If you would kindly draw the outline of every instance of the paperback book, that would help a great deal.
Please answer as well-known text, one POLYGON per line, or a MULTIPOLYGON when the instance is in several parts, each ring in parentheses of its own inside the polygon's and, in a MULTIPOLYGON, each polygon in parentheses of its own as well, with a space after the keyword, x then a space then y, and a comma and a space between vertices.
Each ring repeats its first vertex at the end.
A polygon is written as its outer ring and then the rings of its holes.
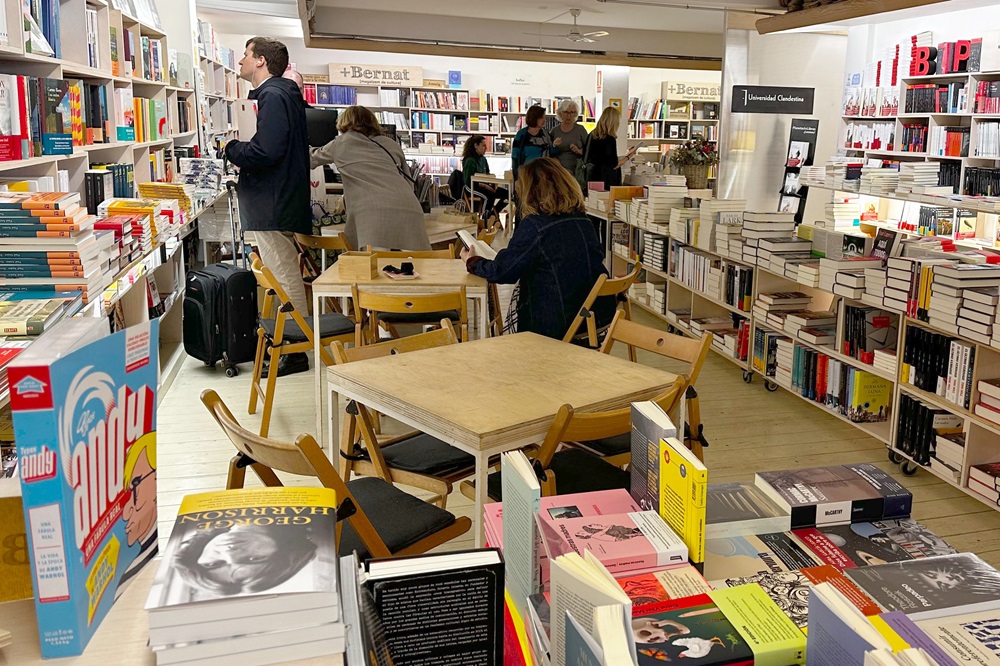
POLYGON ((849 525, 827 526, 797 530, 793 532, 817 557, 840 570, 934 556, 953 554, 957 552, 942 539, 916 521, 906 519, 886 521, 854 523, 849 525))

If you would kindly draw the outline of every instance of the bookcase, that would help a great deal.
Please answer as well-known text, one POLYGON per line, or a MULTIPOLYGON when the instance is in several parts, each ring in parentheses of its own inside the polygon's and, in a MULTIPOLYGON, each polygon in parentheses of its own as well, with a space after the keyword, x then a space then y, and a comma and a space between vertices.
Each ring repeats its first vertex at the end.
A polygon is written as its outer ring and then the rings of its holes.
POLYGON ((718 140, 720 101, 702 102, 664 98, 648 101, 632 98, 629 109, 629 143, 641 142, 666 144, 683 142, 697 134, 714 143, 718 140))

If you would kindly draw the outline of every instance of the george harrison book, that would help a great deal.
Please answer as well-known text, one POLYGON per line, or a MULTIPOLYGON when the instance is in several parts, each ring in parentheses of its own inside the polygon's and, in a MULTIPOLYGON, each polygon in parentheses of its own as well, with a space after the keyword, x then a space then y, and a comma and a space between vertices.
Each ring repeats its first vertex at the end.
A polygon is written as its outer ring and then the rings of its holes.
POLYGON ((107 321, 102 318, 70 318, 61 320, 7 366, 14 432, 18 447, 24 520, 26 526, 42 657, 50 658, 80 655, 121 592, 157 553, 156 464, 156 414, 158 321, 147 322, 109 336, 107 321))
POLYGON ((452 666, 503 666, 504 580, 504 563, 499 550, 487 548, 438 554, 370 560, 365 564, 364 582, 374 601, 374 607, 384 630, 393 664, 397 666, 419 665, 452 666))
POLYGON ((912 506, 912 494, 882 470, 869 463, 794 470, 763 472, 755 474, 755 485, 781 508, 790 512, 792 529, 909 517, 912 506))
POLYGON ((844 571, 847 577, 886 611, 902 611, 914 620, 932 619, 959 613, 969 613, 1000 609, 1000 573, 970 552, 850 569, 844 571))

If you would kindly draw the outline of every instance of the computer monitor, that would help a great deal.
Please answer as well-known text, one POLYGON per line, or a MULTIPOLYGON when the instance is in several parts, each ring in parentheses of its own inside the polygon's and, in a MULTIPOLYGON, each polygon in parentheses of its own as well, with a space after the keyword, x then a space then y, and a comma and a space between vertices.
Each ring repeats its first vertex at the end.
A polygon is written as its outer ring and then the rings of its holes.
POLYGON ((306 108, 306 120, 309 145, 313 147, 321 147, 333 140, 338 134, 337 126, 338 110, 311 108, 306 108))

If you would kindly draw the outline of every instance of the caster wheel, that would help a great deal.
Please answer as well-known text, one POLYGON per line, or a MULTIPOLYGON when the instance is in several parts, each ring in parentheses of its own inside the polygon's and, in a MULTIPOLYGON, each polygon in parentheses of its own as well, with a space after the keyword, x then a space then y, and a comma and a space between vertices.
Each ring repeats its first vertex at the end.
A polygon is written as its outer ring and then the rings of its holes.
POLYGON ((911 476, 915 475, 919 466, 913 463, 907 461, 900 464, 900 470, 904 476, 911 476))
POLYGON ((233 366, 226 368, 226 373, 227 377, 232 378, 238 376, 239 372, 238 368, 233 366))
POLYGON ((753 375, 753 373, 749 371, 744 371, 743 374, 743 381, 748 384, 752 383, 753 375))
POLYGON ((675 334, 676 333, 676 329, 672 325, 668 325, 666 331, 671 334, 675 334))
POLYGON ((898 453, 890 451, 888 454, 888 458, 891 463, 896 464, 903 464, 904 460, 898 453))
POLYGON ((205 365, 207 367, 215 369, 215 364, 214 362, 212 363, 206 362, 205 365))
POLYGON ((774 382, 766 379, 764 384, 765 388, 768 392, 774 392, 778 390, 779 386, 774 382))

